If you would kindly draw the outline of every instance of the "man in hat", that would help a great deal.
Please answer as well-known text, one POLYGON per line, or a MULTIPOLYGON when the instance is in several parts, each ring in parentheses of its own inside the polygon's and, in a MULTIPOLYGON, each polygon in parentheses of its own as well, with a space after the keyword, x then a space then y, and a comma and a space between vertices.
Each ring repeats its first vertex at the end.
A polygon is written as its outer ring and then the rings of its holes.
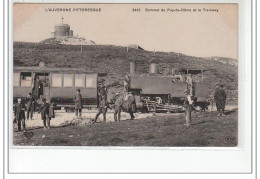
POLYGON ((77 92, 75 96, 74 95, 75 109, 75 116, 78 117, 78 116, 80 117, 82 116, 83 102, 82 97, 80 91, 81 93, 80 89, 77 89, 77 92))
POLYGON ((33 94, 38 100, 40 97, 41 94, 42 96, 43 92, 43 84, 39 78, 39 76, 36 76, 36 80, 34 81, 33 94))
POLYGON ((191 96, 188 91, 186 91, 184 92, 185 96, 184 103, 185 113, 185 117, 186 123, 183 125, 187 126, 190 126, 191 124, 191 113, 192 109, 193 101, 191 97, 191 96))
POLYGON ((223 85, 216 84, 216 88, 215 92, 214 97, 215 100, 218 113, 217 117, 218 116, 225 116, 224 112, 226 100, 226 93, 223 87, 225 86, 223 85))
POLYGON ((26 119, 29 120, 29 116, 31 121, 33 116, 34 110, 34 105, 35 103, 34 98, 32 94, 33 93, 29 93, 27 97, 26 109, 27 115, 26 114, 26 119))
POLYGON ((18 132, 22 131, 21 130, 21 124, 22 122, 23 130, 23 131, 27 130, 25 128, 25 106, 21 99, 22 98, 18 98, 18 103, 16 103, 14 107, 14 111, 15 121, 17 121, 18 125, 18 132))
POLYGON ((49 114, 50 104, 46 102, 46 100, 44 97, 42 100, 43 103, 40 107, 40 111, 39 111, 41 114, 41 118, 43 121, 43 125, 45 129, 46 127, 46 120, 47 122, 47 128, 50 129, 50 119, 49 114))

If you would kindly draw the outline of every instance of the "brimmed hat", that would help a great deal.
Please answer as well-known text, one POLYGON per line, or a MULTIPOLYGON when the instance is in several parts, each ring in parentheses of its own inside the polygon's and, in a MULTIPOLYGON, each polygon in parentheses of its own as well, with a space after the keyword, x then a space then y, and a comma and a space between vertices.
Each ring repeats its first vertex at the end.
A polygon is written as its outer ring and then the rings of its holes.
POLYGON ((79 92, 82 90, 78 89, 75 91, 79 92))

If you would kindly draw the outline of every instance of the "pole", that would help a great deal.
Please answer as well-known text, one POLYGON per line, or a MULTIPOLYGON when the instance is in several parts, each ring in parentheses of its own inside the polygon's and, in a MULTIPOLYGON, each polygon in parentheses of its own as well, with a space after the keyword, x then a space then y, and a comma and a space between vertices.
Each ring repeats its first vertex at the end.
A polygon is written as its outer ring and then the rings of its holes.
POLYGON ((203 84, 204 77, 203 70, 201 70, 202 74, 202 82, 203 84))

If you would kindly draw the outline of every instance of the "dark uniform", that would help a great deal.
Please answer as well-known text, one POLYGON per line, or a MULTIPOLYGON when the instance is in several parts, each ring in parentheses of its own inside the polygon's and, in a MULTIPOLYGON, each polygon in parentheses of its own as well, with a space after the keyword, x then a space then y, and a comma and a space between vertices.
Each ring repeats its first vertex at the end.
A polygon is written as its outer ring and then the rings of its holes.
MULTIPOLYGON (((128 103, 129 101, 129 111, 134 112, 136 112, 136 107, 135 96, 131 93, 133 92, 129 92, 128 103)), ((131 114, 131 119, 133 117, 131 114)))
POLYGON ((55 118, 55 114, 54 109, 56 105, 53 101, 50 105, 49 110, 49 117, 51 121, 51 118, 55 118))
POLYGON ((80 93, 80 91, 78 88, 77 93, 74 97, 75 107, 75 115, 78 116, 78 113, 80 118, 82 116, 81 112, 82 113, 83 106, 83 102, 82 97, 80 93))
POLYGON ((34 107, 35 103, 34 105, 35 101, 34 103, 34 98, 31 93, 27 96, 26 110, 27 114, 26 117, 28 121, 30 116, 30 119, 34 118, 33 117, 34 109, 35 105, 34 107))
POLYGON ((15 120, 17 121, 18 125, 18 131, 21 131, 21 122, 23 126, 23 130, 25 130, 25 106, 22 102, 20 103, 15 104, 14 110, 15 120))
POLYGON ((46 127, 46 120, 47 122, 47 127, 50 128, 50 119, 49 114, 50 104, 45 102, 47 101, 44 99, 43 98, 43 103, 40 108, 41 118, 43 121, 43 125, 45 129, 46 127))
POLYGON ((97 113, 93 122, 94 123, 96 122, 98 118, 101 113, 103 114, 103 121, 106 122, 106 118, 107 106, 108 105, 107 102, 107 92, 106 88, 102 86, 101 88, 100 86, 99 93, 99 106, 98 113, 97 113))
POLYGON ((185 114, 186 126, 190 126, 191 124, 191 117, 192 107, 192 103, 191 98, 189 100, 189 96, 190 98, 191 96, 187 94, 187 93, 186 91, 186 96, 184 102, 185 114))
POLYGON ((107 102, 107 91, 106 87, 102 86, 98 89, 99 101, 100 103, 104 97, 105 102, 106 100, 107 102))
POLYGON ((216 88, 214 98, 216 102, 217 112, 218 110, 218 116, 222 116, 220 115, 224 116, 224 112, 226 100, 226 94, 224 88, 223 90, 223 86, 219 86, 221 87, 216 88))
POLYGON ((36 97, 38 100, 40 97, 40 95, 43 95, 43 83, 39 80, 38 76, 34 83, 33 93, 34 97, 36 97))

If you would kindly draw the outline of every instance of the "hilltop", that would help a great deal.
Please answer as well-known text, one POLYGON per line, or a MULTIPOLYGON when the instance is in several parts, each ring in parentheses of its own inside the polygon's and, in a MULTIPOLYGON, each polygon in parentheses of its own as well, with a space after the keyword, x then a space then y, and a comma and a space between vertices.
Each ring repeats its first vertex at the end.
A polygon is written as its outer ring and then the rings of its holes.
POLYGON ((236 101, 237 99, 238 77, 238 73, 237 60, 229 58, 218 57, 208 58, 200 58, 172 52, 168 53, 164 52, 155 52, 136 49, 129 49, 127 53, 126 47, 107 45, 98 45, 82 46, 82 53, 80 45, 72 45, 50 44, 36 43, 14 42, 13 58, 14 62, 14 66, 38 66, 39 62, 42 61, 49 67, 75 67, 73 68, 81 67, 93 72, 101 72, 108 73, 107 77, 105 77, 107 83, 115 88, 120 88, 123 82, 122 80, 124 76, 129 73, 130 69, 129 65, 131 61, 136 61, 136 70, 137 74, 147 74, 149 70, 149 63, 159 63, 161 68, 184 68, 209 69, 212 70, 204 73, 204 81, 210 83, 213 90, 216 82, 218 82, 226 85, 229 98, 236 101))
POLYGON ((69 37, 55 37, 47 39, 44 40, 39 43, 44 44, 50 44, 55 45, 53 44, 59 45, 57 44, 73 45, 95 45, 95 42, 91 40, 87 40, 86 38, 76 36, 73 36, 69 37))

